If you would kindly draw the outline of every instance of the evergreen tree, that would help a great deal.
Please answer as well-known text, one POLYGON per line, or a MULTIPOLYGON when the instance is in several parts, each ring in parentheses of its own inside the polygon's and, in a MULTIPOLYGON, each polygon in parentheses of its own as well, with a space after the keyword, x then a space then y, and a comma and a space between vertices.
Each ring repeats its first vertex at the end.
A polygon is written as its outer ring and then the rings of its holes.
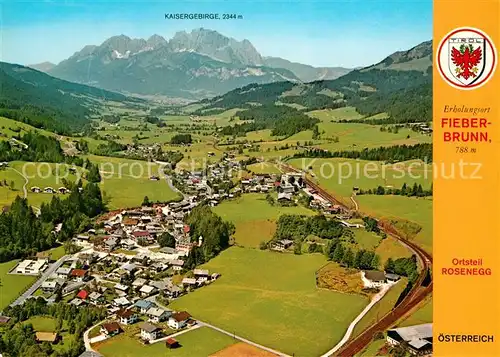
POLYGON ((333 261, 340 263, 342 260, 344 256, 344 248, 342 244, 337 244, 337 246, 334 252, 333 257, 333 261))
POLYGON ((347 267, 352 267, 354 263, 354 254, 351 248, 347 248, 344 254, 342 261, 343 265, 344 265, 347 267))

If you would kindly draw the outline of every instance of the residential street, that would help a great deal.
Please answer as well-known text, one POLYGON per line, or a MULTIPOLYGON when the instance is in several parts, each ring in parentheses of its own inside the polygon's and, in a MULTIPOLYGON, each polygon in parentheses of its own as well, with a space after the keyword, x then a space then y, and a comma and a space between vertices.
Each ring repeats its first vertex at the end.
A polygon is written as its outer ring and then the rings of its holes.
POLYGON ((14 301, 11 305, 12 306, 20 305, 24 303, 26 299, 30 298, 34 293, 50 275, 51 275, 65 262, 68 257, 67 254, 48 267, 38 280, 27 290, 14 301))

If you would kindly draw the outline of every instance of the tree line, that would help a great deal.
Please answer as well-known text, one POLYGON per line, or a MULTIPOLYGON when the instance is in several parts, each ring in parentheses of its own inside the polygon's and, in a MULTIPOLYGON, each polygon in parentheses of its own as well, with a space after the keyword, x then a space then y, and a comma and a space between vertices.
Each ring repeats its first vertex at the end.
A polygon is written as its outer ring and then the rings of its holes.
POLYGON ((328 259, 338 263, 345 267, 363 270, 378 270, 380 263, 380 257, 373 251, 362 249, 355 251, 349 247, 345 247, 343 243, 337 240, 329 242, 326 248, 325 253, 328 259))
POLYGON ((4 313, 12 319, 8 322, 10 328, 6 328, 0 339, 0 351, 7 357, 78 357, 85 349, 82 337, 85 330, 106 317, 106 310, 92 306, 78 307, 66 303, 60 302, 49 305, 42 297, 34 299, 28 299, 24 304, 6 308, 4 313), (37 316, 46 316, 54 318, 56 322, 56 328, 55 332, 59 334, 63 331, 67 329, 68 333, 72 336, 71 341, 67 340, 63 349, 54 350, 51 344, 46 342, 40 344, 36 342, 35 331, 32 325, 24 322, 29 319, 37 316))
POLYGON ((190 228, 190 232, 191 242, 198 243, 201 236, 202 244, 200 247, 194 246, 187 258, 185 264, 185 268, 191 269, 198 265, 205 263, 217 255, 223 250, 229 247, 230 237, 234 234, 235 228, 233 224, 224 220, 213 212, 208 205, 198 205, 190 212, 186 219, 186 223, 190 228))
POLYGON ((293 158, 345 158, 375 161, 384 161, 390 163, 419 159, 428 162, 432 162, 432 143, 419 143, 421 144, 409 145, 397 145, 385 147, 371 148, 365 148, 362 150, 353 150, 349 151, 345 150, 337 151, 328 151, 321 149, 310 149, 293 154, 293 158))
POLYGON ((56 238, 62 241, 72 238, 77 233, 91 226, 91 219, 105 211, 105 207, 99 187, 95 184, 90 183, 83 187, 79 184, 72 185, 70 195, 63 200, 54 195, 50 203, 43 203, 40 209, 40 217, 36 216, 31 206, 28 205, 27 199, 16 197, 8 211, 0 215, 0 262, 4 262, 12 259, 25 257, 50 248, 56 244, 56 238), (57 236, 53 233, 55 226, 59 223, 63 224, 57 236))
POLYGON ((424 122, 428 122, 432 121, 432 81, 419 86, 396 91, 389 94, 385 93, 378 93, 364 99, 353 100, 351 105, 355 107, 359 113, 367 117, 382 113, 388 113, 388 118, 372 119, 357 119, 348 121, 342 120, 339 122, 359 123, 375 125, 400 124, 405 123, 424 122))
POLYGON ((359 189, 357 192, 358 195, 362 195, 366 194, 371 195, 371 194, 376 195, 398 195, 412 197, 427 197, 433 195, 433 191, 432 184, 429 190, 424 190, 421 184, 414 183, 412 187, 409 187, 405 182, 400 189, 396 188, 386 188, 379 185, 377 188, 365 190, 366 189, 359 189))
POLYGON ((54 137, 42 135, 36 131, 30 131, 23 135, 13 137, 11 141, 0 141, 0 161, 18 161, 41 162, 62 163, 73 164, 77 166, 83 166, 84 162, 82 158, 75 156, 71 156, 65 155, 59 141, 54 137))
POLYGON ((192 142, 192 138, 191 134, 176 134, 171 138, 170 143, 174 145, 191 144, 192 142))
POLYGON ((399 274, 397 275, 408 277, 410 282, 414 283, 417 279, 419 275, 418 271, 417 260, 416 255, 413 254, 411 257, 403 258, 399 258, 394 260, 391 258, 388 259, 384 267, 385 271, 388 273, 399 274))
POLYGON ((281 215, 277 222, 277 227, 273 239, 274 240, 288 239, 300 241, 304 240, 309 235, 314 235, 321 238, 328 239, 339 239, 343 234, 345 229, 340 222, 336 220, 328 219, 323 215, 316 215, 311 217, 298 215, 281 215))
POLYGON ((266 104, 261 106, 254 106, 246 110, 236 112, 235 117, 248 122, 222 128, 221 133, 225 135, 243 136, 246 132, 265 129, 272 129, 272 136, 290 136, 304 130, 312 129, 319 120, 311 117, 296 109, 285 105, 266 104))

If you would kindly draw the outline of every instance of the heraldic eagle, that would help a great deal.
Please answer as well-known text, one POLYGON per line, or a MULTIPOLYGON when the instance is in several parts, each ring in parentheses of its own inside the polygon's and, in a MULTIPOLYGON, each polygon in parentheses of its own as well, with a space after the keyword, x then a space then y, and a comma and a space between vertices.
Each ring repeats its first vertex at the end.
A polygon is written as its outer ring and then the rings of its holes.
POLYGON ((451 55, 452 61, 457 67, 456 71, 457 73, 457 78, 463 77, 466 80, 472 77, 473 78, 477 76, 477 72, 478 70, 476 66, 478 65, 482 58, 482 52, 480 46, 473 50, 473 45, 465 46, 462 45, 459 51, 453 46, 451 55))

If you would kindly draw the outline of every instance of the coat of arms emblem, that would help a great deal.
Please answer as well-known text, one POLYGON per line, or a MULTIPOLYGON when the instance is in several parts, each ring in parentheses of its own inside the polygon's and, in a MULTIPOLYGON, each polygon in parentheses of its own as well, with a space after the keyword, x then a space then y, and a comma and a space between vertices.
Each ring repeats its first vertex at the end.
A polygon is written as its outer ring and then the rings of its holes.
POLYGON ((463 28, 455 30, 449 34, 442 40, 437 53, 437 61, 438 67, 443 78, 449 83, 457 88, 466 89, 472 89, 484 84, 492 76, 496 63, 496 52, 492 42, 487 35, 476 29, 463 28))

